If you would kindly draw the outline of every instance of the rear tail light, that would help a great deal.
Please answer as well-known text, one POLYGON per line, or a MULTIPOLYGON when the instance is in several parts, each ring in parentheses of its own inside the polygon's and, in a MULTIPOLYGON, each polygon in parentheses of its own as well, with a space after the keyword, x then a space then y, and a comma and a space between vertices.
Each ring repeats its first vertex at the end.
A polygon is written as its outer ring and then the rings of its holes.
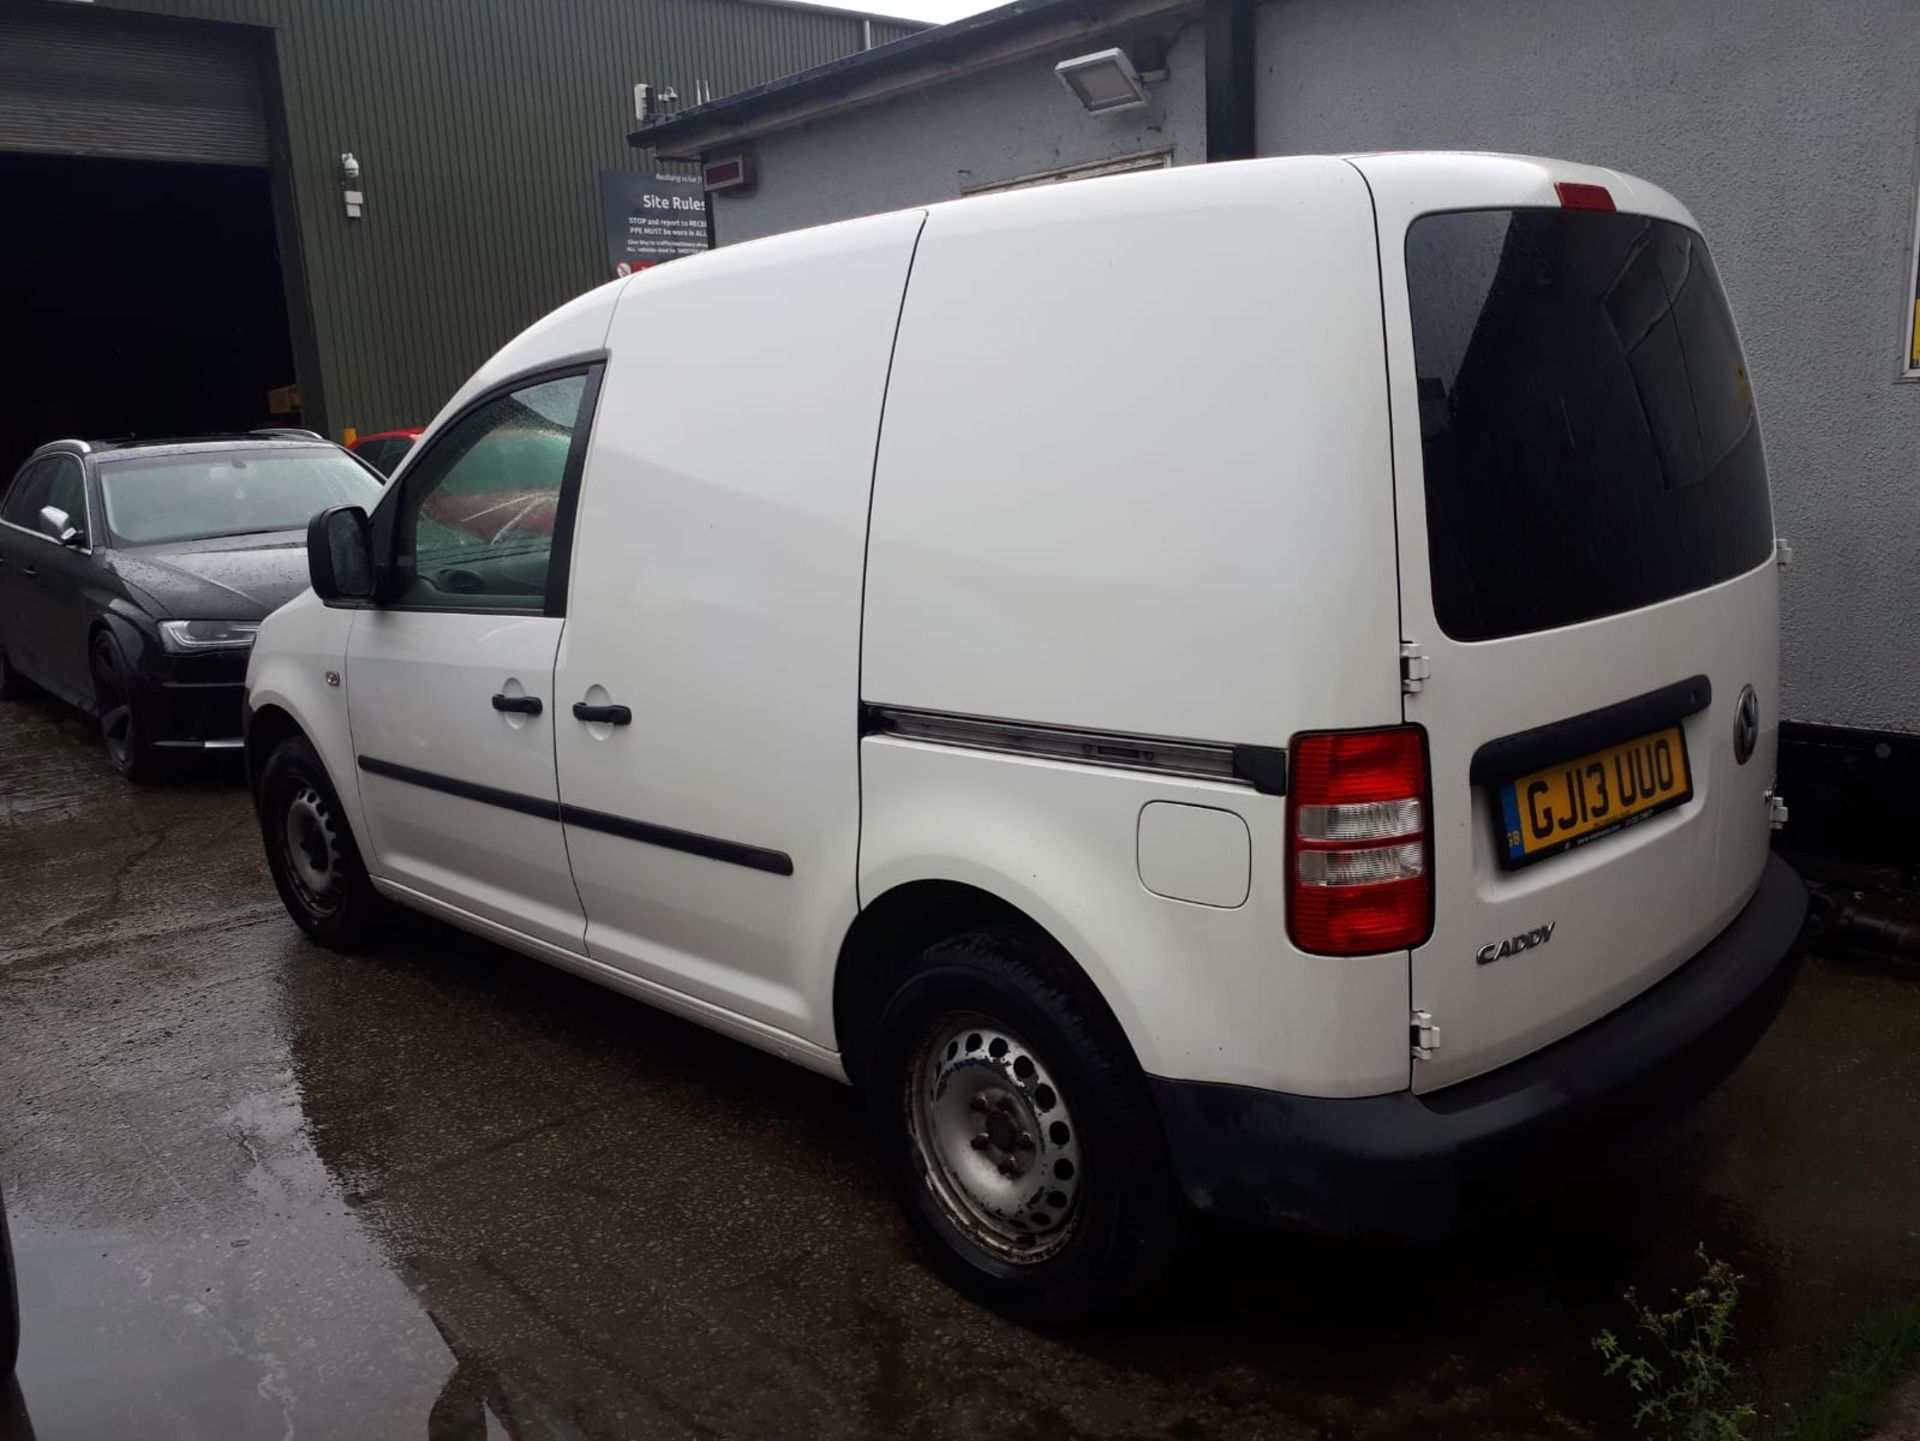
POLYGON ((1303 734, 1294 738, 1289 792, 1288 931, 1296 947, 1319 955, 1360 955, 1409 948, 1425 941, 1431 926, 1432 901, 1428 771, 1424 733, 1412 726, 1366 731, 1303 734))

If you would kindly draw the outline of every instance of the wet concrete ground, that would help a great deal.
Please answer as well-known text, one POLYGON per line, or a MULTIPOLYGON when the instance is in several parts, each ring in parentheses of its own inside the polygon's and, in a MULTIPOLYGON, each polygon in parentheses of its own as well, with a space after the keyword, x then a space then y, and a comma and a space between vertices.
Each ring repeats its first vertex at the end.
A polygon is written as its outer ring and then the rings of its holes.
POLYGON ((1658 1140, 1606 1163, 1526 1221, 1417 1251, 1223 1230, 1205 1233, 1175 1278, 1135 1311, 1079 1336, 1034 1335, 970 1307, 923 1272, 865 1155, 851 1092, 429 921, 406 922, 378 956, 340 959, 301 940, 273 897, 238 771, 212 768, 170 785, 129 788, 108 771, 79 717, 40 702, 0 707, 0 1168, 16 1238, 26 1333, 16 1396, 0 1391, 0 1437, 760 1437, 1609 1437, 1629 1434, 1621 1400, 1599 1376, 1589 1337, 1623 1318, 1618 1295, 1630 1283, 1657 1294, 1688 1278, 1697 1241, 1746 1272, 1738 1356, 1773 1413, 1818 1378, 1825 1348, 1867 1312, 1920 1294, 1920 981, 1816 959, 1773 1033, 1716 1097, 1658 1140))

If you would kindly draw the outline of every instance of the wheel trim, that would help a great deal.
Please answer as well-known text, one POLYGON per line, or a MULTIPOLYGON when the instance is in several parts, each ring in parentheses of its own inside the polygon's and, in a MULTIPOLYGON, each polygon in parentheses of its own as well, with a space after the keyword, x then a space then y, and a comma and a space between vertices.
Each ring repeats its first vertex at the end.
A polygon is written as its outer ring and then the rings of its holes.
POLYGON ((342 860, 338 834, 326 801, 312 785, 302 785, 289 802, 283 820, 280 837, 286 875, 304 905, 316 914, 325 915, 337 908, 341 896, 342 860))
POLYGON ((970 1241, 998 1258, 1018 1264, 1036 1264, 1054 1255, 1068 1243, 1079 1220, 1082 1177, 1079 1128, 1062 1089, 1041 1056, 1004 1025, 979 1014, 955 1012, 930 1026, 907 1069, 907 1126, 930 1197, 949 1222, 970 1241))

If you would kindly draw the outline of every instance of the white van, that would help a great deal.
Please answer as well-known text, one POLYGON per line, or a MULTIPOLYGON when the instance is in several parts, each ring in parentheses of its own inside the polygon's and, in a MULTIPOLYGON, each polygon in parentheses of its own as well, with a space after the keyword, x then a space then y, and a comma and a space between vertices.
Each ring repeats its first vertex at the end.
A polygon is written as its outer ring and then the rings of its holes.
POLYGON ((373 512, 328 511, 310 533, 313 590, 267 620, 250 661, 248 751, 272 873, 295 921, 325 945, 361 944, 396 900, 861 1087, 904 1209, 949 1274, 978 1297, 1031 1318, 1076 1316, 1152 1278, 1193 1210, 1362 1232, 1432 1234, 1555 1172, 1550 1156, 1696 1096, 1732 1066, 1770 1022, 1794 976, 1805 892, 1769 849, 1778 693, 1776 551, 1759 429, 1734 325, 1695 222, 1668 193, 1622 174, 1533 158, 1435 154, 1283 159, 1178 169, 984 197, 736 245, 618 281, 563 307, 495 355, 434 423, 373 512))

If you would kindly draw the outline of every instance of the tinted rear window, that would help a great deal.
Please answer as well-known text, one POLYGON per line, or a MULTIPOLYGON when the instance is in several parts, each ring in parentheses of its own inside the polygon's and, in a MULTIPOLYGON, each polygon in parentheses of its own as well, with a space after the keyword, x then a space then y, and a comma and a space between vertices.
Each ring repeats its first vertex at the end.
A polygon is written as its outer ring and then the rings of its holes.
POLYGON ((1699 235, 1677 224, 1625 214, 1530 209, 1423 216, 1408 229, 1407 262, 1420 407, 1433 602, 1441 628, 1458 640, 1483 640, 1566 625, 1651 604, 1726 580, 1764 561, 1774 544, 1764 463, 1747 374, 1721 287, 1699 235))

